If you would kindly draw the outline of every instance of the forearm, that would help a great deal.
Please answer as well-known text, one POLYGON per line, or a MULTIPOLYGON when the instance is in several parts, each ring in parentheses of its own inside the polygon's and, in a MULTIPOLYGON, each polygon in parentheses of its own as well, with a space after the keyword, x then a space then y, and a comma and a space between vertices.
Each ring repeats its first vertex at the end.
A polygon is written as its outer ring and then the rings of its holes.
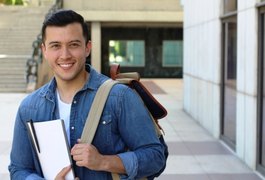
POLYGON ((14 131, 12 147, 10 155, 10 164, 8 168, 10 173, 11 179, 41 179, 41 175, 40 177, 41 172, 40 167, 34 165, 37 165, 37 160, 29 140, 26 128, 22 121, 21 117, 20 119, 20 114, 17 115, 14 131))
POLYGON ((141 148, 137 150, 133 151, 129 151, 119 154, 118 155, 122 161, 124 166, 126 170, 126 176, 124 176, 124 178, 129 179, 136 179, 140 178, 147 177, 156 173, 163 167, 164 163, 164 156, 159 145, 150 145, 150 147, 146 148, 141 148))
POLYGON ((43 180, 45 179, 43 178, 35 172, 35 173, 30 170, 25 169, 21 169, 16 166, 12 164, 10 165, 9 165, 10 177, 12 179, 19 179, 32 180, 36 180, 36 179, 40 180, 44 179, 43 180))
POLYGON ((126 171, 124 166, 119 156, 115 155, 103 155, 101 160, 101 164, 100 165, 99 170, 105 171, 113 173, 122 174, 126 174, 126 171))

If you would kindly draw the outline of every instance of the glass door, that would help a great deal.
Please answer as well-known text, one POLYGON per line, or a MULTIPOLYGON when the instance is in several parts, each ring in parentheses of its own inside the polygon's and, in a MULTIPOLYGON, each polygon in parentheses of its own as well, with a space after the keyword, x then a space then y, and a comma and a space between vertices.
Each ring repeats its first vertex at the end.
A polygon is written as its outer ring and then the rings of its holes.
POLYGON ((183 46, 183 29, 178 27, 145 27, 137 26, 127 27, 123 26, 119 27, 109 26, 103 26, 102 31, 102 73, 108 75, 109 73, 109 65, 114 62, 119 63, 123 72, 138 72, 142 78, 182 78, 183 46))
POLYGON ((236 99, 237 101, 236 94, 236 89, 237 79, 236 75, 237 69, 237 28, 236 17, 234 17, 223 20, 222 30, 223 30, 223 44, 222 77, 222 118, 221 116, 222 124, 221 128, 222 139, 230 146, 235 150, 236 138, 236 99))

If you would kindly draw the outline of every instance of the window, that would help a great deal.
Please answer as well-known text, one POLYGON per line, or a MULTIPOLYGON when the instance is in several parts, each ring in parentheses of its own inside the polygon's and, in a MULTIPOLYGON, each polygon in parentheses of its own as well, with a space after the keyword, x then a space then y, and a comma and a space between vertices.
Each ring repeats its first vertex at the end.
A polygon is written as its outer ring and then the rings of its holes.
POLYGON ((181 41, 175 40, 177 41, 171 40, 164 40, 163 43, 163 50, 162 54, 163 58, 162 59, 163 63, 163 67, 172 66, 178 66, 178 67, 182 66, 183 62, 183 41, 181 41))
POLYGON ((221 100, 221 138, 234 150, 236 146, 236 124, 237 102, 237 76, 236 78, 237 70, 237 11, 237 0, 224 0, 224 15, 225 15, 222 19, 222 72, 221 91, 222 95, 221 100))
POLYGON ((106 75, 109 75, 109 71, 110 63, 116 62, 120 64, 122 72, 138 72, 142 78, 182 78, 183 72, 182 60, 182 53, 183 29, 180 27, 153 27, 149 27, 145 25, 142 28, 142 24, 127 27, 123 24, 116 26, 102 26, 101 33, 102 38, 101 47, 101 72, 106 75), (171 49, 175 49, 171 55, 171 49))
POLYGON ((237 0, 224 0, 224 14, 230 13, 233 12, 237 10, 237 0))
POLYGON ((259 10, 259 32, 258 36, 259 42, 259 49, 258 70, 258 99, 257 97, 258 105, 258 131, 257 129, 258 134, 257 135, 259 143, 258 144, 258 164, 257 168, 261 173, 265 175, 265 52, 265 6, 263 5, 262 5, 259 10))
POLYGON ((236 89, 237 77, 236 79, 237 53, 237 39, 236 41, 237 35, 237 26, 235 22, 224 22, 223 26, 224 40, 223 48, 224 52, 223 57, 224 55, 223 62, 223 117, 223 121, 222 134, 224 137, 227 143, 233 147, 236 143, 236 89))
POLYGON ((144 41, 140 40, 110 40, 109 43, 109 63, 118 63, 122 66, 144 66, 145 64, 145 46, 144 41))

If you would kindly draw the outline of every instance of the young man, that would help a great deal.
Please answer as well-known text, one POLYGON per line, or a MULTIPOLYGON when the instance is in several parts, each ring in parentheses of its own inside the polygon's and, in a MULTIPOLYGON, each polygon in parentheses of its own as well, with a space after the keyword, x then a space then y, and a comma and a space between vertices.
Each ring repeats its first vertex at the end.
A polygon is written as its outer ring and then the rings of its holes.
MULTIPOLYGON (((54 78, 50 82, 31 94, 23 100, 18 111, 15 124, 13 142, 11 153, 11 161, 9 168, 11 179, 42 179, 41 171, 38 166, 38 162, 30 142, 25 124, 27 120, 31 119, 34 121, 48 121, 54 119, 63 119, 65 122, 68 139, 74 164, 74 169, 76 176, 80 179, 87 179, 106 180, 111 179, 111 173, 118 173, 122 179, 136 179, 150 176, 156 173, 165 166, 165 158, 163 152, 163 147, 160 142, 153 127, 152 121, 140 98, 129 87, 119 84, 115 85, 112 89, 103 111, 95 137, 92 144, 82 144, 77 142, 81 136, 84 125, 93 100, 99 87, 108 77, 98 73, 90 66, 85 65, 86 57, 90 54, 91 44, 88 38, 88 30, 86 25, 82 16, 71 10, 61 10, 46 17, 42 29, 42 35, 43 39, 42 48, 43 54, 54 74, 54 78)), ((63 179, 70 168, 66 167, 60 172, 58 172, 57 179, 63 179)))

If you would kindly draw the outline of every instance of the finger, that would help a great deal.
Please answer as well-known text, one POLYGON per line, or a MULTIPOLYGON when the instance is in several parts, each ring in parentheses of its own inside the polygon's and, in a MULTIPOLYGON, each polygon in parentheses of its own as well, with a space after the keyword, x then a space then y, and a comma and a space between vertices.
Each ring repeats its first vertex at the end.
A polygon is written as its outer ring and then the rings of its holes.
POLYGON ((90 146, 91 145, 85 144, 75 144, 73 148, 71 150, 71 155, 83 154, 81 153, 85 151, 85 150, 89 150, 90 146))
POLYGON ((57 180, 64 179, 64 178, 71 169, 71 165, 68 166, 63 168, 58 174, 55 179, 57 180))
POLYGON ((81 155, 74 155, 73 158, 73 160, 78 161, 79 161, 83 160, 83 156, 81 155))
POLYGON ((74 145, 75 146, 71 149, 71 153, 72 155, 75 154, 79 154, 83 151, 81 150, 85 147, 78 145, 80 144, 78 144, 74 145))
POLYGON ((63 168, 60 172, 61 175, 64 176, 71 170, 71 165, 68 166, 63 168))
POLYGON ((85 167, 85 165, 83 161, 76 161, 76 165, 80 167, 85 167))

